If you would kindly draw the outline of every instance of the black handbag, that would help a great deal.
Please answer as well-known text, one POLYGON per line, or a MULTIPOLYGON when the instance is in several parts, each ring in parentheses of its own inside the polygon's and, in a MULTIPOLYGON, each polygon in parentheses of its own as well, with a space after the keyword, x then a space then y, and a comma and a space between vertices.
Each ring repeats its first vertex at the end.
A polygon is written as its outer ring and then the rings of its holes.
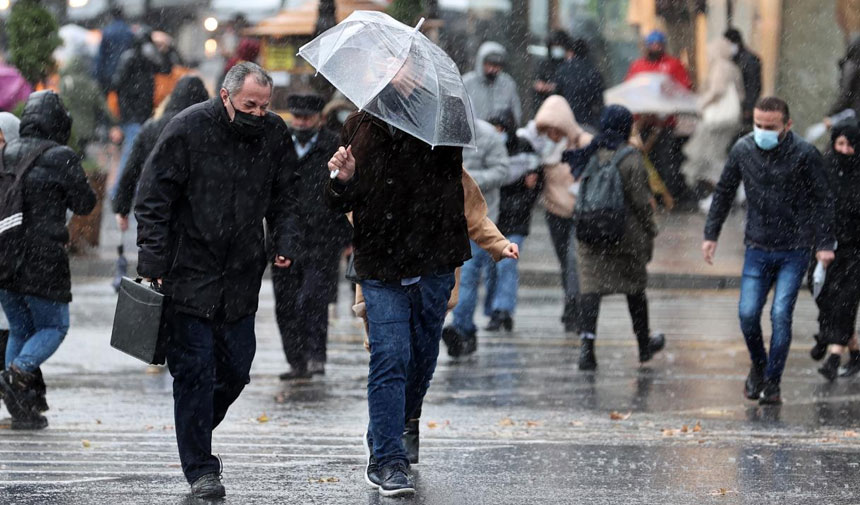
POLYGON ((157 284, 143 285, 140 278, 134 280, 124 276, 120 282, 117 304, 111 338, 111 346, 148 364, 161 365, 166 362, 166 349, 170 334, 169 300, 157 284))

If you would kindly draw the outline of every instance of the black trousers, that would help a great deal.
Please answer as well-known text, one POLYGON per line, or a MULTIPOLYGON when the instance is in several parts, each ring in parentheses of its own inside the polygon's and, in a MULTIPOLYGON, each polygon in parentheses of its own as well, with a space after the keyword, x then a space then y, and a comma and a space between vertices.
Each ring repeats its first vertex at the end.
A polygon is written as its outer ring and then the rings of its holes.
POLYGON ((562 218, 546 212, 545 216, 554 249, 560 264, 565 303, 561 322, 577 324, 579 317, 579 313, 577 301, 579 292, 578 273, 569 269, 577 267, 569 261, 570 248, 573 238, 574 222, 572 218, 562 218))
POLYGON ((235 322, 226 322, 222 319, 208 320, 177 312, 173 317, 173 334, 167 350, 167 364, 174 379, 173 387, 175 426, 179 453, 183 471, 190 484, 205 474, 218 472, 220 468, 219 460, 211 453, 212 432, 224 418, 229 407, 238 397, 250 380, 249 374, 256 347, 254 325, 256 316, 250 315, 235 322))
MULTIPOLYGON (((627 294, 628 309, 632 320, 634 332, 640 347, 647 344, 650 338, 650 332, 647 295, 643 292, 634 294, 627 294)), ((601 298, 601 294, 591 293, 586 294, 582 294, 580 298, 581 308, 581 324, 582 332, 587 333, 596 334, 601 298)))
POLYGON ((688 139, 674 136, 671 130, 664 130, 659 136, 649 156, 656 170, 674 199, 678 202, 694 200, 694 195, 687 184, 681 169, 685 157, 682 150, 684 145, 688 139))
POLYGON ((274 289, 276 316, 287 361, 293 368, 305 368, 310 360, 322 362, 326 361, 328 323, 328 305, 332 297, 331 293, 337 289, 337 278, 331 275, 332 270, 337 271, 336 259, 333 264, 316 265, 312 264, 296 265, 286 270, 274 269, 272 276, 274 289))

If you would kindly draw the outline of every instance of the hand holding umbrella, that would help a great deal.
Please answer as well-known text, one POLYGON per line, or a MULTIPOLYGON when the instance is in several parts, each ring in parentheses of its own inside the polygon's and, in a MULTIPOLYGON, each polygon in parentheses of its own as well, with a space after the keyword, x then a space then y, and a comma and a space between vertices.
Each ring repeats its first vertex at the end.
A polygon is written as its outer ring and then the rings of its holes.
POLYGON ((355 172, 355 159, 352 153, 351 145, 346 148, 340 147, 328 163, 328 167, 331 173, 331 178, 333 179, 337 178, 340 182, 347 182, 352 178, 355 172))

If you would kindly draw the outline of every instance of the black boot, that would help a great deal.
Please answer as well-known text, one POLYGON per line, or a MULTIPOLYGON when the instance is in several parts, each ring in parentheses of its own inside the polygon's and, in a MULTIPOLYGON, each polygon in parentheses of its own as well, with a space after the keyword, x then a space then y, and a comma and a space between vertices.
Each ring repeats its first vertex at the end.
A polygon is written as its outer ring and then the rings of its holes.
POLYGON ((745 382, 744 393, 745 397, 750 400, 757 400, 760 398, 761 392, 764 387, 764 381, 765 365, 763 364, 759 365, 753 364, 750 369, 748 376, 745 382))
POLYGON ((782 403, 780 383, 777 381, 771 379, 765 381, 759 400, 759 405, 777 405, 782 403))
POLYGON ((860 372, 860 351, 850 351, 849 361, 845 367, 841 372, 840 377, 849 377, 854 375, 860 372))
POLYGON ((420 435, 419 425, 420 423, 420 419, 411 419, 406 422, 404 432, 402 436, 402 440, 405 448, 410 465, 415 465, 419 463, 420 435))
POLYGON ((820 334, 816 333, 813 337, 815 341, 815 343, 810 351, 810 356, 814 361, 819 361, 825 357, 827 350, 827 344, 820 340, 820 334))
POLYGON ((564 310, 561 320, 564 325, 565 332, 578 333, 581 331, 580 322, 580 310, 577 298, 572 298, 567 300, 566 298, 564 310))
POLYGON ((579 371, 592 371, 597 368, 597 364, 594 349, 594 338, 582 338, 581 341, 580 354, 578 364, 579 371))
POLYGON ((829 381, 832 382, 837 378, 841 359, 841 356, 836 354, 830 354, 822 366, 817 371, 829 381))
POLYGON ((639 340, 639 359, 640 363, 645 363, 651 360, 655 354, 661 351, 665 346, 665 336, 661 332, 649 337, 647 341, 643 340, 639 340))
POLYGON ((47 425, 47 419, 39 414, 37 408, 36 375, 19 370, 14 364, 0 374, 0 394, 6 402, 7 407, 12 418, 12 429, 44 429, 47 425))
POLYGON ((35 377, 34 386, 34 390, 36 394, 35 403, 36 411, 42 413, 48 411, 49 407, 46 398, 46 385, 40 368, 37 368, 33 373, 35 377))
POLYGON ((290 371, 283 373, 278 376, 281 381, 290 381, 310 379, 313 375, 313 374, 308 368, 307 362, 306 364, 292 365, 290 371))
POLYGON ((461 332, 453 326, 448 326, 443 328, 442 339, 446 345, 449 357, 457 357, 466 356, 475 352, 477 347, 477 343, 476 332, 472 332, 467 334, 461 332))
POLYGON ((493 311, 489 322, 485 328, 486 331, 494 332, 498 331, 502 328, 503 322, 503 311, 493 311))

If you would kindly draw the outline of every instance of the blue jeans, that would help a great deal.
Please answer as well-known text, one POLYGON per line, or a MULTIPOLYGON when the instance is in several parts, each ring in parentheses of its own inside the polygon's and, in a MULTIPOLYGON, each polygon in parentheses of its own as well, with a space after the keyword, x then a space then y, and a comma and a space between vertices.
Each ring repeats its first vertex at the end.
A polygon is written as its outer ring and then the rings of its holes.
POLYGON ((406 419, 421 405, 435 370, 448 300, 455 282, 454 273, 439 275, 423 276, 419 282, 409 286, 372 280, 361 281, 361 285, 366 302, 371 354, 368 381, 369 436, 380 468, 400 462, 408 465, 407 455, 401 441, 406 419))
POLYGON ((489 278, 491 269, 494 265, 491 256, 474 242, 470 241, 472 258, 464 263, 460 271, 459 300, 453 311, 453 326, 462 334, 473 334, 477 329, 474 323, 474 313, 477 305, 478 291, 482 273, 489 278))
POLYGON ((123 141, 118 169, 114 183, 110 190, 109 198, 113 199, 116 195, 123 174, 135 140, 143 125, 139 123, 127 123, 120 126, 123 133, 123 141))
POLYGON ((10 328, 4 365, 6 369, 13 364, 22 371, 30 373, 35 371, 38 367, 54 354, 64 339, 69 328, 69 304, 34 296, 24 295, 0 289, 0 302, 8 320, 10 328))
MULTIPOLYGON (((519 278, 518 261, 513 259, 503 259, 491 267, 485 283, 487 295, 486 311, 489 315, 496 311, 506 312, 511 314, 515 312, 517 300, 519 278)), ((520 235, 508 235, 508 240, 517 245, 521 250, 526 236, 520 235)))
POLYGON ((255 330, 255 315, 249 315, 237 321, 228 323, 221 320, 208 320, 177 312, 172 321, 173 334, 167 350, 167 364, 173 379, 175 430, 182 469, 189 484, 206 474, 220 472, 219 459, 211 453, 212 432, 224 418, 230 405, 236 400, 244 388, 251 381, 249 373, 256 349, 255 330))
POLYGON ((780 382, 788 355, 792 336, 792 316, 799 289, 808 266, 810 253, 807 249, 779 251, 767 251, 748 246, 746 251, 742 277, 739 310, 740 325, 754 365, 766 366, 765 379, 780 382), (774 287, 774 296, 771 312, 771 318, 773 330, 769 354, 765 351, 761 323, 761 317, 770 287, 774 287))

